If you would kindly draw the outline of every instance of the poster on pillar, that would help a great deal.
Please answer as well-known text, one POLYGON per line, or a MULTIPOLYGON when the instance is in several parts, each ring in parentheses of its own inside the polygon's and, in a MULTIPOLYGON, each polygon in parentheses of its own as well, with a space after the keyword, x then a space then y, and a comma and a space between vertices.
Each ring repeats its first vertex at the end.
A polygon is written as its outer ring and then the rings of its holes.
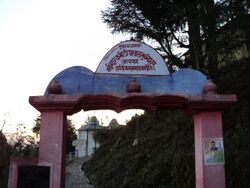
POLYGON ((205 165, 209 165, 224 164, 225 162, 224 155, 224 151, 223 138, 204 138, 204 161, 205 165))

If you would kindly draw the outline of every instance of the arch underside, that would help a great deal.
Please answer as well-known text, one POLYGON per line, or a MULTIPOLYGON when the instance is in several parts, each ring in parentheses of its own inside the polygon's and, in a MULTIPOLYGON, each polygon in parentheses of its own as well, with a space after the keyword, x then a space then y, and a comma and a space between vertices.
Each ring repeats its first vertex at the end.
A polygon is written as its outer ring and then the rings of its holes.
POLYGON ((54 94, 50 94, 46 96, 31 96, 29 99, 30 104, 36 108, 39 112, 46 111, 64 111, 68 115, 74 114, 82 110, 86 111, 91 110, 103 110, 101 109, 113 110, 119 113, 120 112, 127 109, 142 109, 148 111, 153 111, 161 109, 166 109, 175 110, 179 109, 185 111, 191 112, 200 111, 209 111, 222 110, 226 107, 232 105, 237 100, 235 95, 203 95, 191 96, 183 95, 161 94, 149 93, 145 94, 137 93, 122 93, 120 94, 76 94, 70 95, 60 94, 58 95, 54 94))

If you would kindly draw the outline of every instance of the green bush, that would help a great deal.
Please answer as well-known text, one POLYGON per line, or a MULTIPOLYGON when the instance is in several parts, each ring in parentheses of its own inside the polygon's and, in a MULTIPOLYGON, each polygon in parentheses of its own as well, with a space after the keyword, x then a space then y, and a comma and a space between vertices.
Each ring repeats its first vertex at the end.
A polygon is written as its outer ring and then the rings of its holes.
POLYGON ((146 113, 141 116, 137 116, 133 117, 126 127, 108 130, 103 130, 96 133, 96 138, 102 144, 93 157, 84 167, 90 180, 99 188, 143 188, 162 187, 166 188, 171 187, 179 188, 188 187, 194 187, 194 148, 193 127, 192 118, 179 112, 160 111, 155 113, 146 113))

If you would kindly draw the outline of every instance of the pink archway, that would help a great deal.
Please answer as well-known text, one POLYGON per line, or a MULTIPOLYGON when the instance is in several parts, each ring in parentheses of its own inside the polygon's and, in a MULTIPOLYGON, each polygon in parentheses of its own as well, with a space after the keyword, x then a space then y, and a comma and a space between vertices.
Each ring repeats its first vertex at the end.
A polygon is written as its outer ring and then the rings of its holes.
POLYGON ((46 164, 51 166, 52 172, 51 187, 64 187, 64 181, 65 156, 64 148, 65 126, 64 124, 65 116, 75 113, 81 110, 106 109, 111 109, 117 112, 127 109, 139 108, 153 111, 159 109, 181 109, 191 113, 194 117, 195 151, 196 177, 196 188, 225 188, 225 177, 224 164, 204 165, 204 138, 223 138, 221 113, 223 109, 233 104, 236 100, 236 95, 220 95, 208 93, 203 96, 194 96, 196 97, 149 93, 151 94, 129 93, 122 94, 104 94, 100 95, 96 94, 90 95, 78 94, 80 95, 61 95, 51 94, 47 96, 40 96, 30 97, 30 102, 36 109, 40 111, 42 115, 41 136, 40 147, 39 151, 38 164, 46 164))
MULTIPOLYGON (((32 165, 43 166, 48 166, 50 169, 50 188, 63 188, 65 183, 65 135, 66 129, 65 124, 66 116, 74 114, 82 110, 86 111, 90 110, 109 109, 119 112, 128 109, 141 109, 152 111, 163 109, 167 109, 174 110, 179 109, 189 113, 193 116, 194 120, 195 149, 196 181, 196 188, 226 188, 225 181, 224 159, 215 159, 214 157, 218 152, 224 157, 222 119, 221 115, 223 110, 235 103, 237 99, 235 95, 222 95, 216 94, 216 86, 201 73, 197 71, 189 69, 182 69, 170 75, 164 61, 160 59, 160 55, 155 52, 148 46, 135 41, 126 41, 112 48, 104 57, 97 69, 99 72, 94 73, 84 67, 72 67, 63 71, 53 78, 43 96, 30 96, 29 103, 41 113, 40 142, 38 159, 32 161, 32 165), (211 141, 216 142, 220 145, 220 151, 214 151, 208 149, 209 145, 211 141), (127 59, 130 54, 132 59, 127 59), (154 73, 155 69, 160 71, 154 73), (147 51, 142 53, 139 50, 147 51), (135 74, 130 73, 135 70, 135 74), (120 54, 118 58, 116 54, 120 54), (112 74, 108 74, 110 70, 112 74)), ((18 165, 29 164, 29 162, 12 161, 9 177, 9 188, 16 188, 18 174, 17 169, 18 165)))

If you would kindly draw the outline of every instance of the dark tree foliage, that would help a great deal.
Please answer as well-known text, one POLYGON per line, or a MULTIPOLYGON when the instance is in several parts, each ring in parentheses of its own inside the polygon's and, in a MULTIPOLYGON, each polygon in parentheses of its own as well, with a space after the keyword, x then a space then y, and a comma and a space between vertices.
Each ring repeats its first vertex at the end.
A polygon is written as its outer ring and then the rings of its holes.
POLYGON ((157 48, 168 61, 168 65, 170 68, 174 65, 180 67, 192 67, 208 74, 215 80, 217 80, 218 75, 218 71, 222 62, 218 60, 222 56, 227 56, 231 53, 230 49, 233 50, 238 47, 242 47, 242 43, 246 42, 244 36, 248 35, 246 29, 250 27, 250 1, 246 0, 239 0, 235 1, 229 0, 220 0, 216 1, 212 0, 149 0, 145 1, 141 0, 111 0, 111 6, 102 12, 103 21, 111 28, 113 33, 120 32, 129 34, 138 40, 147 39, 151 39, 157 42, 157 48), (182 53, 175 53, 174 50, 177 49, 187 49, 182 53))
POLYGON ((15 135, 15 136, 11 138, 12 153, 13 156, 26 157, 36 157, 38 154, 38 146, 33 137, 29 136, 19 135, 15 135))
POLYGON ((34 125, 32 129, 32 132, 36 134, 36 136, 38 136, 40 131, 41 120, 41 116, 39 114, 34 121, 34 124, 32 125, 34 125))
POLYGON ((0 187, 4 187, 3 188, 7 187, 8 171, 9 159, 12 152, 11 146, 8 143, 6 138, 2 132, 1 130, 0 133, 0 187))
MULTIPOLYGON (((71 119, 67 118, 66 123, 67 128, 66 139, 66 153, 72 152, 75 151, 75 147, 72 146, 72 142, 77 139, 76 130, 74 126, 74 124, 73 124, 71 119)), ((41 117, 40 115, 35 119, 34 126, 32 129, 33 133, 37 134, 38 136, 40 129, 41 121, 41 117)))
POLYGON ((2 132, 0 130, 0 152, 1 150, 0 155, 0 167, 4 166, 4 165, 8 164, 10 153, 11 155, 11 147, 8 143, 6 138, 2 132))
MULTIPOLYGON (((195 68, 211 76, 218 86, 218 93, 229 94, 237 94, 238 100, 237 104, 223 112, 223 120, 226 167, 226 184, 228 188, 248 188, 250 184, 250 84, 250 16, 250 1, 245 0, 148 0, 111 0, 111 6, 102 12, 103 21, 111 28, 114 33, 121 32, 129 34, 137 40, 147 39, 157 43, 156 48, 168 61, 168 66, 189 67, 195 68), (177 48, 182 48, 188 50, 178 55, 173 51, 177 48)), ((114 130, 98 132, 96 137, 101 142, 101 146, 90 161, 85 166, 89 178, 100 187, 182 187, 189 188, 194 187, 194 166, 193 129, 189 118, 174 112, 159 112, 152 114, 146 114, 140 117, 135 117, 129 122, 127 127, 114 130)))
POLYGON ((226 93, 233 93, 237 94, 238 99, 238 103, 231 108, 227 109, 223 114, 224 133, 225 153, 225 159, 226 163, 225 167, 226 171, 226 179, 227 187, 232 188, 238 187, 243 188, 248 188, 250 185, 250 124, 250 84, 250 73, 249 75, 250 67, 250 58, 246 58, 241 60, 240 62, 235 62, 229 66, 225 67, 222 72, 218 84, 219 88, 219 92, 226 93))
POLYGON ((95 184, 97 188, 146 188, 159 187, 170 188, 174 187, 179 188, 183 188, 194 187, 194 149, 193 126, 192 119, 188 116, 180 112, 161 111, 153 113, 146 113, 141 116, 136 116, 131 119, 127 126, 119 128, 98 131, 95 138, 101 143, 100 147, 96 152, 92 159, 84 165, 85 170, 90 180, 95 184))
POLYGON ((75 151, 75 148, 72 144, 73 140, 76 140, 77 139, 76 130, 73 123, 72 124, 72 120, 67 118, 67 123, 66 121, 67 127, 66 142, 66 153, 75 151))

